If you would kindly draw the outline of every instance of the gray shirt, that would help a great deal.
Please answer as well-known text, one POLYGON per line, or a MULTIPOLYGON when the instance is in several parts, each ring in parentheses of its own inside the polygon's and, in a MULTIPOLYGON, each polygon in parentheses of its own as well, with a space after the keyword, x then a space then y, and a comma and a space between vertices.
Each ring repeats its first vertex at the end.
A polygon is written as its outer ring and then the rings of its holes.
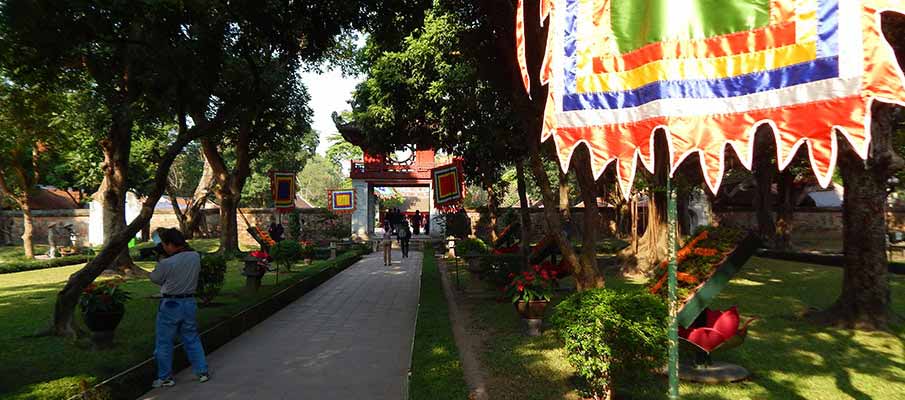
POLYGON ((198 278, 200 270, 200 254, 194 251, 184 251, 171 256, 158 262, 155 268, 150 274, 150 280, 156 284, 161 285, 161 294, 170 295, 175 295, 194 294, 196 290, 198 278))

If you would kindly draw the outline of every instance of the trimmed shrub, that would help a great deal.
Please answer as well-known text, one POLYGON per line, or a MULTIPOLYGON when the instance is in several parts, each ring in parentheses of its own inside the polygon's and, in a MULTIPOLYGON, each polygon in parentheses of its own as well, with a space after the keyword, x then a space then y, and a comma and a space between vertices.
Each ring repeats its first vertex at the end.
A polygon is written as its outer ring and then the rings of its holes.
POLYGON ((223 287, 227 268, 227 260, 223 256, 211 254, 202 256, 201 261, 201 267, 196 290, 196 295, 202 304, 209 304, 219 293, 223 287))
POLYGON ((481 239, 475 238, 467 238, 456 242, 455 250, 458 257, 460 257, 472 254, 484 255, 489 252, 488 247, 481 239))
POLYGON ((71 256, 59 257, 54 259, 38 260, 9 261, 0 263, 0 274, 20 272, 33 270, 37 270, 85 263, 91 260, 95 256, 91 255, 75 255, 71 256))
POLYGON ((564 341, 569 360, 586 386, 582 388, 588 396, 604 397, 614 392, 614 381, 621 380, 633 381, 664 365, 667 352, 667 308, 664 302, 651 294, 639 291, 621 292, 608 289, 594 289, 573 294, 557 306, 551 321, 564 341))
POLYGON ((272 247, 269 253, 274 263, 275 263, 279 266, 283 266, 288 271, 290 271, 292 264, 303 256, 303 246, 296 241, 288 240, 283 240, 272 247))

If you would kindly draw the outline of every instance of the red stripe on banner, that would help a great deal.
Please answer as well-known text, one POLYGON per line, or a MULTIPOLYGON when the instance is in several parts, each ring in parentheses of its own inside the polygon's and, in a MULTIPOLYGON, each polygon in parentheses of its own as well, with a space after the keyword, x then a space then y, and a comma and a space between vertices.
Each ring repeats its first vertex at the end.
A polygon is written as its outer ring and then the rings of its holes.
POLYGON ((607 73, 631 70, 652 62, 665 59, 682 59, 723 57, 766 50, 796 44, 796 22, 787 22, 753 30, 733 33, 695 41, 672 41, 653 43, 621 56, 597 57, 593 59, 593 73, 607 73))
POLYGON ((515 31, 516 37, 517 57, 524 87, 530 99, 530 78, 526 61, 525 38, 524 9, 523 0, 518 0, 516 20, 516 27, 515 31))

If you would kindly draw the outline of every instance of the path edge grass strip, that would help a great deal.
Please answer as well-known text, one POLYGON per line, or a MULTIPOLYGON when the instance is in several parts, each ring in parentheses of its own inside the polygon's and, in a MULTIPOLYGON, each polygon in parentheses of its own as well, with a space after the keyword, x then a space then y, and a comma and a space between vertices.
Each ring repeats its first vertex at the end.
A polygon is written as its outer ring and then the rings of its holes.
MULTIPOLYGON (((363 254, 359 252, 349 257, 338 257, 333 265, 309 277, 303 279, 246 308, 214 326, 203 331, 200 335, 207 354, 211 353, 293 302, 360 260, 363 254)), ((151 357, 95 385, 89 392, 83 392, 69 398, 69 400, 88 398, 95 394, 108 395, 114 399, 135 399, 151 389, 150 384, 156 377, 156 360, 151 357)), ((182 348, 182 344, 178 344, 174 352, 174 371, 179 371, 190 366, 182 348)))
POLYGON ((420 297, 416 323, 416 328, 412 356, 408 398, 412 400, 427 400, 464 399, 468 397, 468 390, 458 349, 453 335, 448 306, 441 280, 439 268, 431 246, 425 244, 423 255, 420 297))

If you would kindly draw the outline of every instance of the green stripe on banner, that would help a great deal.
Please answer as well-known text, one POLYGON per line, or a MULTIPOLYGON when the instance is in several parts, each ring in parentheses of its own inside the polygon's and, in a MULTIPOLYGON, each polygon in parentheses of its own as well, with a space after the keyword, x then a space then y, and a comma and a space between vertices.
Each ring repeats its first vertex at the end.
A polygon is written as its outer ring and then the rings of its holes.
POLYGON ((627 53, 649 44, 669 40, 697 40, 720 35, 754 29, 769 25, 771 0, 613 0, 612 5, 611 22, 620 52, 627 53))

